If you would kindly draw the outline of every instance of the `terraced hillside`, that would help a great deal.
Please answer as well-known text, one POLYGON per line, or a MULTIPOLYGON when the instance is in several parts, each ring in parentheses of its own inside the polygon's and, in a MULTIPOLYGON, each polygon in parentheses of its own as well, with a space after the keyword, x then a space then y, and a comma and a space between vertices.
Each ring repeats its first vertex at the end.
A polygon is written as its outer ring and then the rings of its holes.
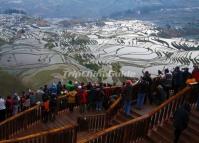
POLYGON ((62 22, 54 20, 50 21, 45 21, 45 25, 40 24, 42 20, 22 15, 5 15, 0 18, 1 25, 0 28, 0 36, 5 42, 1 45, 0 52, 0 64, 3 69, 16 72, 23 81, 29 84, 33 87, 38 87, 45 83, 49 83, 55 80, 63 80, 71 78, 63 75, 66 72, 86 72, 106 74, 103 78, 99 76, 88 78, 76 77, 77 79, 85 81, 92 80, 98 80, 110 82, 120 82, 120 79, 114 78, 111 73, 119 73, 123 76, 138 77, 141 75, 143 70, 149 70, 152 74, 156 74, 157 69, 163 69, 167 67, 171 69, 176 65, 183 66, 192 67, 193 64, 198 64, 199 62, 198 41, 193 39, 186 39, 182 37, 176 38, 163 38, 157 35, 162 30, 151 22, 134 20, 110 20, 99 22, 77 22, 67 28, 60 24, 62 22), (37 79, 42 79, 42 81, 38 80, 38 84, 32 84, 31 82, 37 79), (113 66, 118 64, 117 69, 113 66), (45 71, 45 76, 42 76, 45 71))

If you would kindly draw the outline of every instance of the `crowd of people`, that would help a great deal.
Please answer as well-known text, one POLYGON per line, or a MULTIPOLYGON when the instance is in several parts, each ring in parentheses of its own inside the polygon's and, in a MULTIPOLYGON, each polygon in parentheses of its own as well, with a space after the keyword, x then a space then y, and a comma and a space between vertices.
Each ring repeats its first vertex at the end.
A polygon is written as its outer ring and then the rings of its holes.
MULTIPOLYGON (((137 88, 138 89, 134 88, 134 84, 131 80, 127 80, 126 83, 123 83, 122 88, 122 93, 124 109, 124 112, 127 117, 131 117, 132 103, 132 98, 136 99, 136 104, 135 108, 140 109, 142 109, 145 102, 147 101, 151 104, 155 104, 159 105, 171 96, 175 94, 180 90, 184 88, 190 81, 195 83, 199 82, 199 70, 198 66, 194 66, 193 72, 189 72, 189 69, 187 68, 180 69, 180 67, 176 66, 173 71, 169 71, 169 69, 166 69, 163 71, 158 70, 158 75, 154 78, 152 78, 150 73, 147 71, 143 72, 143 76, 139 79, 137 84, 137 88), (135 97, 131 96, 134 95, 135 97)), ((197 109, 199 110, 199 97, 197 106, 198 105, 197 109)))
POLYGON ((13 96, 9 96, 5 99, 2 97, 0 97, 0 121, 2 121, 11 116, 30 108, 38 104, 42 104, 43 121, 46 122, 49 120, 54 120, 58 104, 57 102, 57 98, 61 96, 66 96, 67 98, 67 106, 70 112, 73 112, 74 108, 75 107, 79 106, 80 112, 84 113, 89 110, 96 111, 98 112, 107 109, 111 101, 111 97, 106 97, 104 91, 104 87, 111 87, 111 85, 109 84, 105 84, 101 83, 97 84, 93 84, 90 82, 87 84, 69 81, 65 84, 60 83, 62 82, 54 83, 50 86, 45 85, 36 91, 33 91, 29 89, 27 92, 23 91, 20 96, 18 93, 14 93, 13 96))
MULTIPOLYGON (((45 85, 36 91, 30 90, 30 88, 27 92, 23 91, 21 94, 15 93, 11 96, 7 96, 7 98, 0 97, 0 121, 2 121, 9 117, 36 105, 41 103, 42 107, 43 117, 43 121, 46 122, 49 120, 54 120, 57 108, 57 100, 58 96, 67 96, 67 104, 70 112, 73 112, 75 106, 79 106, 80 112, 84 113, 90 110, 100 111, 105 110, 108 108, 111 102, 112 98, 105 95, 104 90, 105 87, 111 87, 111 85, 102 83, 94 84, 90 82, 87 84, 69 81, 65 84, 60 83, 62 82, 54 83, 51 86, 45 85)), ((199 81, 199 70, 197 66, 194 66, 194 70, 190 74, 188 67, 181 70, 178 66, 171 73, 167 68, 163 72, 159 70, 158 72, 158 76, 153 79, 148 71, 144 72, 142 77, 134 83, 131 79, 124 82, 121 88, 122 104, 123 102, 124 112, 126 116, 131 116, 132 105, 132 101, 136 98, 136 108, 142 109, 145 102, 149 101, 150 104, 159 104, 172 95, 171 90, 174 93, 178 92, 181 89, 186 86, 187 79, 193 78, 197 81, 199 81)), ((199 104, 199 98, 198 101, 199 104)))

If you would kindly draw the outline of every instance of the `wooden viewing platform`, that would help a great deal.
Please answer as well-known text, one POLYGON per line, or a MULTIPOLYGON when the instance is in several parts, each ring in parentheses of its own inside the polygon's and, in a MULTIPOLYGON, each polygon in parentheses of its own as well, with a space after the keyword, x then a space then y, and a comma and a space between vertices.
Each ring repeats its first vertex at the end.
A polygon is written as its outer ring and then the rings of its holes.
MULTIPOLYGON (((80 114, 77 107, 73 113, 70 113, 67 108, 58 107, 58 114, 54 122, 43 123, 41 120, 41 109, 39 105, 28 110, 5 121, 0 124, 0 143, 70 143, 129 143, 133 142, 146 143, 157 143, 160 141, 163 143, 170 143, 173 137, 172 134, 172 125, 170 119, 174 111, 181 105, 185 102, 189 102, 192 108, 191 121, 187 131, 183 133, 183 137, 185 141, 181 140, 182 143, 188 143, 190 142, 197 143, 199 140, 198 138, 199 132, 196 126, 199 127, 199 123, 196 119, 199 117, 198 113, 194 111, 196 103, 197 96, 193 96, 194 87, 187 87, 174 96, 165 101, 164 103, 159 106, 154 106, 146 104, 142 110, 139 110, 133 107, 131 112, 133 117, 125 117, 122 111, 121 100, 120 96, 112 103, 107 111, 101 112, 89 112, 84 115, 80 114), (82 125, 78 124, 81 119, 85 121, 82 125), (167 126, 163 128, 161 126, 167 126)), ((66 101, 64 96, 58 99, 58 103, 63 103, 66 101)))

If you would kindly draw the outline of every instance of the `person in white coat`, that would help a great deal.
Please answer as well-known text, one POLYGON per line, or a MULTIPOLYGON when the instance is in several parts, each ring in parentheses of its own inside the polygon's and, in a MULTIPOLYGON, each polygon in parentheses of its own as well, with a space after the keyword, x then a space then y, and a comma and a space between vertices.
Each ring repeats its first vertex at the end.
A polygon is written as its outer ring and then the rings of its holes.
POLYGON ((6 109, 5 100, 4 98, 0 96, 0 122, 4 120, 5 120, 6 113, 6 109))

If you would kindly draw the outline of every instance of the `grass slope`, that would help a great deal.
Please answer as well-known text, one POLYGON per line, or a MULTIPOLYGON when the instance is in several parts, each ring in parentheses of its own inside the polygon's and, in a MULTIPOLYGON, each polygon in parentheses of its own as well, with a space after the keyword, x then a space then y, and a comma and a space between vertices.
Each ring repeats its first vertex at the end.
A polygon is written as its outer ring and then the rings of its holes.
POLYGON ((23 92, 21 91, 23 90, 27 89, 26 88, 19 79, 16 78, 18 77, 16 77, 12 75, 11 75, 5 71, 4 71, 0 69, 0 95, 5 97, 9 95, 13 95, 11 94, 15 91, 19 93, 23 92))

